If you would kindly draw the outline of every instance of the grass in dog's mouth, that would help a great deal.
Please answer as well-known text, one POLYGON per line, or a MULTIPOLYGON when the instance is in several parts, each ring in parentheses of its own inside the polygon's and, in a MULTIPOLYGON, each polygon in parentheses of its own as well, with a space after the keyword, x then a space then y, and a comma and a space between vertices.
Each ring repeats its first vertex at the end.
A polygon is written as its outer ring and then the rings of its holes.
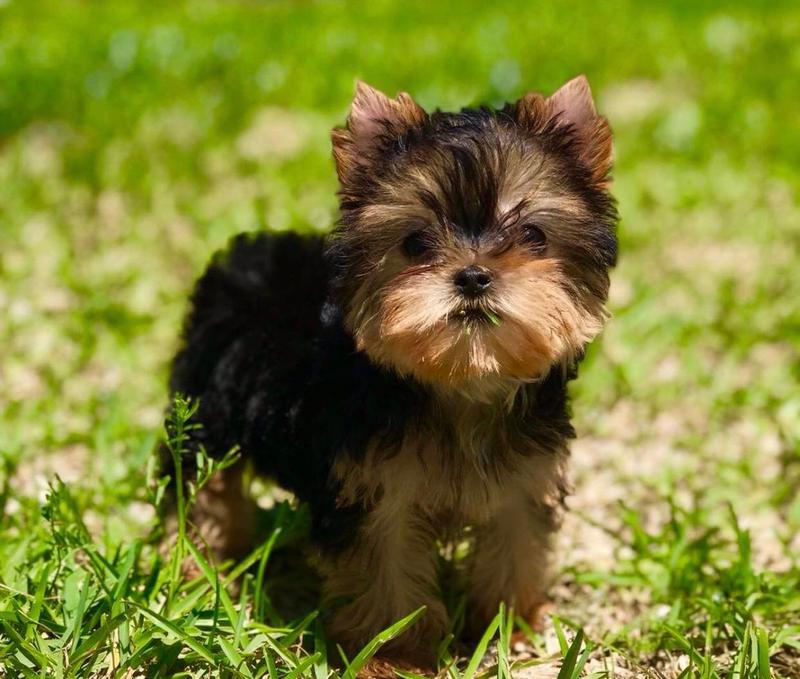
POLYGON ((496 326, 500 325, 502 321, 497 314, 489 310, 477 308, 468 308, 459 310, 455 315, 454 318, 459 321, 466 323, 490 323, 496 326))

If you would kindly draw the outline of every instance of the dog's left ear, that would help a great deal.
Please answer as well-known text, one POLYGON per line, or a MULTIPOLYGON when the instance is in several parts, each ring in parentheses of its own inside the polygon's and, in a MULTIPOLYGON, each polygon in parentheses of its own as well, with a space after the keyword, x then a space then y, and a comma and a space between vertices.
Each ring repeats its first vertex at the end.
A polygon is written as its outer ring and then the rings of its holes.
POLYGON ((556 124, 571 125, 574 130, 580 158, 590 170, 593 179, 602 184, 607 183, 613 160, 612 134, 608 121, 597 113, 588 81, 584 75, 579 75, 566 83, 547 99, 535 93, 525 95, 516 105, 517 117, 532 121, 539 121, 556 119, 556 124))
POLYGON ((423 123, 427 116, 424 110, 405 92, 401 92, 393 99, 359 80, 345 128, 334 129, 332 133, 333 152, 340 181, 345 184, 357 168, 365 166, 378 155, 387 143, 407 132, 410 128, 423 123))

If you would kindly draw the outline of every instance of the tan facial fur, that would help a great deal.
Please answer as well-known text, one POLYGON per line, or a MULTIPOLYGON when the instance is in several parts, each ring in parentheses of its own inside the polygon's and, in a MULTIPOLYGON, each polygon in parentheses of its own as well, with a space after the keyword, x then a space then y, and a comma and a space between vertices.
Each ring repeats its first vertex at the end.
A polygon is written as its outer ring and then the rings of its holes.
MULTIPOLYGON (((504 205, 531 204, 538 221, 552 226, 553 237, 547 255, 533 254, 525 245, 500 246, 491 239, 485 244, 464 243, 452 230, 438 226, 435 260, 423 263, 409 262, 399 248, 403 237, 420 225, 437 218, 412 199, 419 187, 436 188, 435 179, 425 175, 424 169, 418 169, 404 197, 395 195, 393 204, 373 204, 363 213, 363 228, 378 254, 350 300, 347 320, 359 347, 374 360, 429 383, 457 384, 484 379, 532 380, 542 376, 555 363, 571 360, 600 330, 604 316, 601 300, 577 293, 566 273, 559 239, 569 239, 587 216, 578 201, 554 192, 543 169, 538 176, 511 162, 506 171, 495 218, 498 233, 507 228, 511 240, 515 223, 508 223, 511 210, 501 211, 504 205), (452 284, 456 271, 474 263, 490 269, 495 277, 493 292, 475 307, 487 310, 494 319, 489 323, 466 323, 458 318, 465 305, 452 284)), ((517 221, 528 218, 524 215, 510 216, 517 221)))

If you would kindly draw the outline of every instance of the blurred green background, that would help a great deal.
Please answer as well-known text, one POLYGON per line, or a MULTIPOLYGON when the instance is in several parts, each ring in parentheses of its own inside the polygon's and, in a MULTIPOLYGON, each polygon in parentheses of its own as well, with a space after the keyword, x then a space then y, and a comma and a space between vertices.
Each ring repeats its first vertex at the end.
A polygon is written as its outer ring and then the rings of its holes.
MULTIPOLYGON (((577 423, 575 511, 565 530, 562 571, 555 597, 599 641, 647 666, 666 667, 663 606, 667 606, 669 624, 694 640, 712 619, 722 638, 742 642, 743 625, 726 635, 726 616, 765 625, 780 668, 792 652, 779 635, 800 619, 798 563, 800 446, 800 6, 795 2, 475 2, 193 1, 157 3, 10 0, 0 3, 0 545, 8 583, 32 563, 35 539, 47 540, 38 505, 53 472, 70 482, 90 529, 110 550, 153 525, 144 492, 144 466, 163 417, 166 365, 174 349, 187 293, 207 258, 238 231, 259 229, 328 231, 336 220, 335 175, 330 156, 329 129, 344 120, 357 78, 392 94, 405 89, 427 109, 508 102, 533 89, 548 93, 579 72, 586 74, 616 134, 615 190, 622 215, 620 265, 614 275, 609 329, 594 347, 575 390, 577 423), (720 589, 724 574, 743 557, 730 509, 753 541, 748 583, 720 589)), ((711 654, 730 664, 730 643, 711 654)))

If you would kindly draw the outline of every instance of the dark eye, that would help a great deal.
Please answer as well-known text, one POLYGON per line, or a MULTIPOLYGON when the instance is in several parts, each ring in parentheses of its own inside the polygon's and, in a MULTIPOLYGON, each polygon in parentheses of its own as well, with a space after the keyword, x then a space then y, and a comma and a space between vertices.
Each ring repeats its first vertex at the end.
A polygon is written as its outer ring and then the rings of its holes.
POLYGON ((402 249, 404 254, 411 259, 417 259, 426 255, 431 250, 431 242, 422 231, 416 231, 407 236, 402 243, 402 249))
POLYGON ((531 223, 523 225, 523 239, 526 244, 536 250, 540 250, 544 249, 547 243, 546 235, 542 229, 536 225, 531 223))

